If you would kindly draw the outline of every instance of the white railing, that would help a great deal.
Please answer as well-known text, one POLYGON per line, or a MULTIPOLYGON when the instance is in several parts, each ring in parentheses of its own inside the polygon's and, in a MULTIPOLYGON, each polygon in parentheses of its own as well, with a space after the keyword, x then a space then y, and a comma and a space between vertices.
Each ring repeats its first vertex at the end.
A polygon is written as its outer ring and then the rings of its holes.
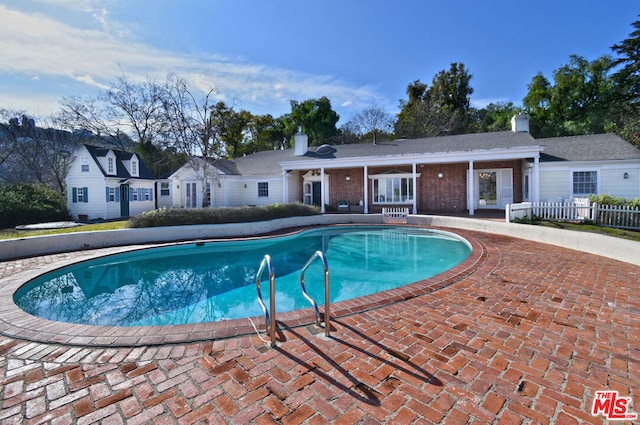
POLYGON ((506 221, 511 222, 521 219, 532 219, 535 215, 537 219, 552 221, 581 222, 589 221, 602 226, 629 229, 640 230, 640 208, 634 208, 623 206, 590 204, 589 199, 585 198, 567 202, 529 202, 507 205, 506 212, 506 221))
POLYGON ((383 219, 383 223, 388 223, 407 224, 407 218, 409 214, 409 208, 401 207, 383 207, 382 212, 383 219))
POLYGON ((601 205, 594 204, 594 222, 603 226, 621 228, 625 229, 640 230, 640 208, 632 208, 628 206, 601 205))
POLYGON ((589 220, 593 221, 592 211, 590 201, 588 198, 582 198, 567 202, 536 202, 532 203, 533 214, 537 217, 543 220, 567 221, 582 222, 589 220))

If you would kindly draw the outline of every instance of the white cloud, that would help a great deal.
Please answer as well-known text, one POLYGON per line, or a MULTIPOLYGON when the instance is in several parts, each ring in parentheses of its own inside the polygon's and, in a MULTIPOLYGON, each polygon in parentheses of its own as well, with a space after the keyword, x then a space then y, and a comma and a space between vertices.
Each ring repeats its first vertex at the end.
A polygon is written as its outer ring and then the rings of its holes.
MULTIPOLYGON (((4 57, 0 64, 0 87, 4 75, 36 76, 41 79, 67 79, 85 84, 88 92, 104 87, 124 72, 131 81, 141 81, 149 78, 163 80, 169 72, 176 73, 204 92, 214 89, 217 93, 216 98, 237 100, 241 107, 257 113, 287 111, 290 99, 301 100, 326 96, 337 105, 354 108, 362 107, 380 100, 372 87, 353 87, 332 76, 314 75, 212 55, 182 55, 137 42, 133 37, 122 38, 117 28, 119 24, 109 22, 108 10, 96 7, 99 2, 88 0, 36 0, 49 5, 81 11, 94 18, 99 25, 91 27, 81 27, 41 13, 30 13, 0 5, 0 50, 4 57), (265 111, 253 111, 254 106, 265 111), (241 105, 250 101, 252 105, 241 105)), ((72 94, 85 94, 62 92, 56 98, 72 94)))

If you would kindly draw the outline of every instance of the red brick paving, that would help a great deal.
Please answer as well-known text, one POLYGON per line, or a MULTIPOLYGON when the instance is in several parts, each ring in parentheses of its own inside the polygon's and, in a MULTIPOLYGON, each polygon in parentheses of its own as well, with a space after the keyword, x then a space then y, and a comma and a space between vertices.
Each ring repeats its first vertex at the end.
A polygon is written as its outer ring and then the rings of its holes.
MULTIPOLYGON (((595 391, 610 389, 632 398, 631 410, 640 412, 640 267, 592 255, 506 237, 472 232, 459 232, 476 239, 486 252, 480 265, 460 280, 439 290, 366 311, 334 319, 330 339, 313 326, 290 327, 282 323, 278 348, 267 348, 256 335, 210 341, 120 348, 97 348, 32 341, 0 335, 0 423, 51 424, 79 423, 128 424, 164 423, 351 424, 401 423, 500 424, 604 424, 605 419, 589 414, 595 391)), ((54 264, 60 256, 43 257, 0 263, 0 276, 9 277, 38 263, 54 264)))

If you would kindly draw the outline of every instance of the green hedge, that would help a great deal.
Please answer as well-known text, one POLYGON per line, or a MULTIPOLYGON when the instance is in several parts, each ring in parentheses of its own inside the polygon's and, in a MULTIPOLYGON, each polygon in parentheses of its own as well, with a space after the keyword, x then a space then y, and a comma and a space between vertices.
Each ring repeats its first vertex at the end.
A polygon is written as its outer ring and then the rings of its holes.
POLYGON ((298 203, 288 203, 263 206, 227 208, 229 207, 213 208, 185 209, 179 208, 164 208, 143 213, 129 220, 129 227, 137 228, 182 225, 211 224, 234 223, 262 221, 298 216, 307 216, 321 214, 317 207, 305 205, 298 203))
POLYGON ((69 215, 64 195, 42 184, 8 184, 0 186, 0 229, 11 228, 20 225, 67 220, 69 215))
POLYGON ((628 206, 633 208, 640 207, 640 198, 632 199, 627 199, 619 197, 615 197, 605 194, 600 195, 593 195, 589 196, 591 203, 596 203, 600 205, 628 206))

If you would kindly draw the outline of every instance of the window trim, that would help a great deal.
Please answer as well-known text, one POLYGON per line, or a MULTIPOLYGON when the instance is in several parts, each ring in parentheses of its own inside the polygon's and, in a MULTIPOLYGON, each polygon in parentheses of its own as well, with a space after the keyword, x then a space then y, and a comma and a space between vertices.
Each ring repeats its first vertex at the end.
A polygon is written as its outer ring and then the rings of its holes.
POLYGON ((257 183, 257 194, 258 198, 269 198, 269 182, 267 181, 260 181, 258 182, 257 183))
POLYGON ((170 190, 170 183, 166 182, 160 182, 160 196, 169 196, 171 195, 170 190), (165 187, 162 187, 166 185, 166 189, 165 187))
POLYGON ((596 194, 600 193, 600 176, 601 174, 599 169, 593 169, 577 169, 571 170, 571 195, 574 197, 582 197, 587 196, 592 194, 596 194), (589 183, 593 185, 594 192, 587 192, 583 193, 579 192, 576 192, 576 184, 583 185, 587 184, 583 181, 581 182, 576 182, 576 173, 595 173, 595 182, 589 183))
MULTIPOLYGON (((384 173, 382 174, 377 174, 369 175, 369 177, 372 181, 372 205, 392 204, 401 205, 413 204, 415 196, 414 174, 410 173, 384 173), (404 185, 406 192, 405 199, 394 200, 394 193, 396 188, 394 180, 400 179, 398 189, 400 192, 400 198, 402 198, 403 187, 404 185), (384 195, 381 195, 380 188, 381 186, 380 181, 385 181, 382 185, 385 189, 384 195), (391 189, 391 200, 387 200, 388 190, 391 189), (391 180, 391 187, 386 181, 391 180), (380 196, 385 196, 381 201, 380 196), (378 187, 378 191, 376 193, 376 186, 378 187), (403 185, 402 180, 406 181, 403 185)), ((419 177, 421 173, 416 173, 415 178, 419 177)))

